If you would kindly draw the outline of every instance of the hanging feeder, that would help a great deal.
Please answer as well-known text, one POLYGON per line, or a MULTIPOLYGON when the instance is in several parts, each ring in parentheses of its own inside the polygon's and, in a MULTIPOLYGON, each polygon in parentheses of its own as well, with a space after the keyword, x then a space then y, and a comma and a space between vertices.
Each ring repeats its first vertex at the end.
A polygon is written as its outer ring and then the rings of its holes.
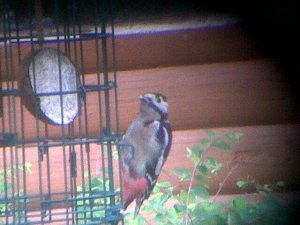
POLYGON ((20 80, 19 84, 22 98, 25 105, 32 114, 45 121, 57 125, 67 125, 74 121, 80 110, 80 94, 79 96, 80 81, 77 70, 73 63, 64 55, 58 50, 50 48, 42 48, 35 51, 27 57, 26 57, 22 63, 20 73, 20 80))

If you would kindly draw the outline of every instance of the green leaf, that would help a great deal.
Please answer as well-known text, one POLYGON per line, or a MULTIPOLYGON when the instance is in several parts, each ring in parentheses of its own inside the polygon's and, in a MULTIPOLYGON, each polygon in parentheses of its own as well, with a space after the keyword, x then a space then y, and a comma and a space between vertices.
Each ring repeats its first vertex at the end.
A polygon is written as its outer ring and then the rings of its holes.
POLYGON ((191 148, 191 151, 192 155, 199 157, 200 157, 202 153, 202 150, 199 146, 195 146, 191 148))
POLYGON ((197 168, 198 172, 205 176, 207 176, 209 172, 209 171, 206 165, 202 164, 200 165, 198 165, 197 168))
POLYGON ((203 187, 207 188, 207 189, 209 188, 208 181, 207 177, 209 176, 204 176, 201 174, 199 175, 197 175, 195 179, 196 179, 197 183, 203 187))
POLYGON ((12 189, 12 183, 7 183, 6 188, 7 192, 8 191, 12 189))
POLYGON ((175 175, 180 181, 184 181, 192 179, 191 178, 191 171, 187 168, 176 168, 174 169, 173 169, 170 171, 171 175, 175 175))
POLYGON ((206 199, 209 197, 209 194, 207 189, 203 187, 199 186, 197 187, 193 187, 191 190, 191 192, 200 197, 206 199))
POLYGON ((242 188, 246 187, 247 183, 246 182, 242 180, 238 180, 236 183, 237 187, 242 189, 242 188))
POLYGON ((176 204, 174 205, 174 209, 175 209, 177 213, 185 212, 186 210, 186 206, 183 204, 176 204))
POLYGON ((77 186, 77 192, 81 192, 83 190, 82 186, 77 186))
POLYGON ((233 210, 231 210, 228 212, 227 219, 227 225, 241 225, 243 224, 241 218, 240 214, 237 212, 233 210))
POLYGON ((212 143, 212 146, 218 149, 225 150, 230 150, 230 147, 225 141, 221 140, 217 140, 219 141, 214 141, 216 142, 212 143))
POLYGON ((206 160, 205 164, 207 167, 208 168, 209 168, 212 174, 214 174, 218 172, 223 166, 224 165, 217 160, 212 157, 208 157, 207 162, 206 160))
POLYGON ((196 197, 198 196, 191 190, 188 194, 189 200, 188 198, 188 203, 189 205, 195 203, 197 199, 196 197))
POLYGON ((198 164, 200 162, 200 158, 203 151, 202 150, 199 146, 195 146, 191 148, 187 148, 188 153, 187 156, 189 158, 193 161, 194 165, 198 164))
POLYGON ((155 220, 156 224, 164 224, 165 216, 163 214, 159 213, 157 213, 155 217, 155 220))
POLYGON ((31 170, 32 164, 30 163, 25 163, 25 172, 31 174, 31 170))
POLYGON ((145 223, 145 221, 143 217, 139 215, 137 215, 134 219, 134 213, 132 213, 127 217, 126 218, 126 224, 135 225, 144 225, 145 223))
POLYGON ((103 179, 100 177, 96 177, 92 179, 91 184, 92 188, 99 188, 101 191, 103 188, 103 179))
POLYGON ((160 204, 163 205, 167 202, 170 197, 171 196, 167 194, 163 194, 159 201, 160 204))
POLYGON ((168 188, 172 186, 172 184, 168 181, 162 181, 164 182, 160 182, 155 185, 158 186, 160 188, 168 188))
POLYGON ((216 133, 213 131, 209 129, 206 129, 205 132, 212 140, 216 139, 216 133))
POLYGON ((269 184, 264 184, 263 186, 263 190, 268 193, 272 192, 273 190, 272 186, 269 184))
POLYGON ((276 184, 276 186, 280 188, 284 188, 285 187, 285 183, 282 181, 278 181, 276 184))
POLYGON ((184 190, 181 190, 180 195, 179 193, 179 198, 182 203, 186 203, 188 197, 188 193, 184 190))
POLYGON ((229 134, 228 133, 227 138, 230 142, 234 142, 237 143, 241 140, 240 139, 243 135, 243 133, 239 132, 234 132, 236 133, 229 134))
POLYGON ((204 139, 200 141, 201 146, 205 149, 208 149, 211 145, 211 141, 207 139, 204 139))
MULTIPOLYGON (((175 219, 178 215, 177 210, 176 212, 175 208, 172 208, 168 210, 167 209, 166 214, 167 218, 172 221, 173 219, 174 221, 174 217, 175 219)), ((168 223, 169 224, 174 224, 172 223, 168 223)), ((162 224, 166 224, 166 223, 162 223, 162 224)))
POLYGON ((241 197, 240 197, 233 199, 232 204, 233 202, 233 207, 238 209, 241 210, 245 209, 247 205, 247 203, 245 199, 241 197))
POLYGON ((103 167, 102 170, 103 174, 108 175, 110 170, 109 169, 108 167, 103 167))
POLYGON ((118 151, 113 151, 113 154, 112 155, 114 160, 118 160, 119 158, 118 151))

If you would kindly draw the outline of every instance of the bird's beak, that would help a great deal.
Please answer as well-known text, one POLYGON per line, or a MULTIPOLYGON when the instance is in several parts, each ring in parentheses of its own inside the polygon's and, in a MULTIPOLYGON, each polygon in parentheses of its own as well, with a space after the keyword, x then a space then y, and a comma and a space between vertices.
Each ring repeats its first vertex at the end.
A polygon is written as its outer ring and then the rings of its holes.
POLYGON ((140 97, 139 95, 139 100, 142 102, 146 102, 146 97, 142 95, 140 97))

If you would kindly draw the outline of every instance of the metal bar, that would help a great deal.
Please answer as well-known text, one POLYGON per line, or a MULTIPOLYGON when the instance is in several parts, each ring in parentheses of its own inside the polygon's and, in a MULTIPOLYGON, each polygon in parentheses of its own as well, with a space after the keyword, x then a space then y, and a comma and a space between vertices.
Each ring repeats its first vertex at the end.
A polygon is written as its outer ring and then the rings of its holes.
POLYGON ((62 95, 75 94, 79 94, 84 95, 89 92, 97 92, 105 90, 110 90, 114 88, 115 86, 115 82, 113 81, 109 81, 108 85, 85 85, 81 87, 77 90, 65 91, 55 91, 51 92, 35 93, 19 93, 21 92, 17 89, 2 89, 1 97, 2 96, 34 96, 38 97, 49 96, 62 95))
POLYGON ((75 151, 73 150, 71 150, 70 155, 70 167, 71 171, 70 169, 71 177, 73 178, 77 176, 77 156, 75 151))
MULTIPOLYGON (((6 168, 7 168, 6 150, 4 147, 3 152, 3 173, 4 189, 4 199, 7 199, 8 197, 8 177, 6 168)), ((8 215, 9 211, 8 212, 9 206, 8 208, 8 203, 9 202, 5 201, 5 208, 4 215, 8 215)), ((6 217, 6 223, 8 223, 8 217, 6 217)), ((2 194, 3 196, 3 193, 2 194)))
MULTIPOLYGON (((99 44, 100 46, 99 41, 98 39, 95 39, 96 53, 96 67, 97 81, 97 85, 101 86, 100 72, 101 70, 100 65, 100 58, 99 53, 100 55, 99 44)), ((101 92, 99 90, 98 94, 98 98, 99 104, 98 103, 99 117, 99 129, 100 127, 102 131, 103 129, 103 125, 102 100, 101 92)), ((94 7, 94 12, 93 10, 94 16, 94 28, 97 33, 98 31, 98 18, 97 20, 98 10, 97 1, 93 1, 94 7)), ((103 70, 104 72, 104 69, 103 70)))
MULTIPOLYGON (((46 150, 45 155, 46 153, 46 166, 47 174, 46 172, 47 176, 47 190, 48 188, 47 196, 50 200, 52 196, 51 193, 52 193, 51 188, 51 173, 50 156, 49 147, 45 146, 44 150, 45 149, 46 150)), ((45 128, 46 129, 45 134, 46 132, 46 137, 48 137, 48 135, 47 124, 45 128)), ((49 218, 51 221, 51 207, 50 207, 46 210, 50 210, 50 218, 49 218)))
MULTIPOLYGON (((77 162, 76 157, 77 159, 76 152, 75 153, 74 150, 73 145, 69 145, 69 154, 70 174, 70 184, 71 198, 76 198, 77 193, 76 190, 77 186, 76 186, 77 168, 77 162)), ((70 206, 72 210, 72 211, 76 211, 76 204, 74 203, 73 202, 70 206)), ((77 220, 76 215, 72 215, 72 223, 77 223, 77 220)))
MULTIPOLYGON (((90 183, 91 176, 90 171, 90 167, 89 150, 88 152, 89 146, 88 142, 80 145, 81 169, 81 179, 83 196, 85 197, 91 190, 91 181, 90 183), (87 161, 86 163, 89 168, 85 171, 84 148, 87 155, 87 161), (86 173, 87 171, 88 184, 88 190, 86 190, 86 173)), ((80 102, 80 107, 83 102, 84 111, 83 116, 83 120, 80 119, 78 124, 79 130, 79 136, 81 139, 84 135, 83 127, 85 124, 85 136, 88 136, 88 129, 86 99, 86 93, 84 93, 78 101, 80 102)), ((82 84, 80 84, 80 80, 77 81, 78 85, 77 86, 81 85, 85 88, 85 67, 83 53, 83 47, 82 40, 80 40, 79 45, 79 59, 77 59, 77 43, 74 42, 75 56, 75 60, 76 66, 81 62, 82 84)), ((74 22, 78 27, 79 37, 81 34, 81 19, 80 10, 76 11, 77 7, 80 3, 75 0, 72 0, 72 7, 73 9, 72 14, 74 22)), ((83 212, 83 222, 87 224, 88 218, 87 212, 83 212)), ((74 24, 73 29, 73 34, 76 34, 76 28, 74 24)), ((83 209, 86 209, 86 202, 84 199, 83 203, 84 207, 83 209)), ((93 215, 91 212, 91 218, 93 215)), ((78 220, 78 215, 77 218, 78 220)))
POLYGON ((40 48, 44 47, 42 46, 44 37, 43 19, 43 13, 42 0, 35 0, 34 5, 35 16, 36 26, 37 34, 37 38, 40 43, 40 48))
MULTIPOLYGON (((108 73, 108 68, 107 39, 103 37, 102 42, 102 60, 103 66, 104 84, 108 84, 109 80, 108 73)), ((109 165, 108 175, 109 179, 109 188, 110 190, 114 190, 114 180, 112 164, 113 159, 112 154, 112 146, 110 141, 108 141, 107 144, 108 166, 109 165)), ((105 104, 106 125, 105 129, 108 135, 112 132, 111 131, 110 100, 110 94, 109 90, 104 90, 105 104)), ((105 10, 107 3, 106 1, 101 1, 102 5, 102 9, 100 6, 100 12, 102 16, 101 21, 101 33, 104 34, 106 33, 106 17, 105 10)), ((114 196, 112 196, 110 202, 110 204, 115 204, 115 200, 114 196)))
MULTIPOLYGON (((26 196, 27 194, 27 176, 26 167, 26 162, 25 145, 22 145, 21 148, 21 153, 23 169, 22 173, 23 181, 22 188, 23 186, 23 196, 26 196)), ((19 105, 20 109, 20 119, 19 119, 21 126, 21 138, 24 139, 25 137, 25 129, 24 122, 21 121, 24 121, 24 110, 21 100, 19 105)), ((23 200, 20 196, 20 201, 22 201, 24 212, 24 222, 27 223, 28 221, 28 204, 27 206, 28 201, 26 197, 23 198, 23 200)), ((21 64, 21 46, 19 41, 17 41, 17 47, 18 57, 17 59, 19 64, 21 64)), ((20 34, 19 29, 19 19, 16 19, 16 34, 18 38, 20 34)))
MULTIPOLYGON (((66 150, 64 146, 63 149, 63 163, 64 161, 63 165, 64 181, 65 186, 64 191, 66 193, 70 192, 68 190, 69 187, 68 182, 67 164, 67 161, 66 150)), ((68 222, 69 218, 68 215, 69 211, 70 210, 66 209, 66 219, 68 222)))
MULTIPOLYGON (((90 146, 88 143, 86 146, 87 163, 87 174, 88 182, 87 180, 88 186, 88 193, 91 193, 92 191, 92 185, 91 170, 91 165, 90 150, 90 146)), ((92 219, 93 218, 93 214, 94 214, 92 210, 91 215, 92 219)))
POLYGON ((40 195, 41 194, 35 194, 23 195, 19 197, 17 197, 14 195, 13 195, 6 197, 1 196, 0 200, 11 201, 15 201, 19 199, 23 199, 21 200, 28 199, 33 199, 31 200, 37 199, 37 200, 41 197, 44 199, 40 202, 43 203, 47 204, 54 203, 63 203, 67 200, 68 201, 76 201, 86 199, 92 199, 96 197, 97 198, 103 198, 108 197, 114 195, 119 195, 119 192, 117 191, 110 192, 98 191, 93 191, 92 193, 93 195, 92 196, 80 197, 67 197, 59 199, 55 199, 58 198, 54 196, 64 196, 73 194, 69 191, 70 192, 53 192, 51 193, 54 198, 53 199, 49 199, 48 196, 48 194, 44 194, 40 195))
POLYGON ((0 147, 3 147, 14 146, 18 145, 18 137, 16 133, 0 133, 0 147))
POLYGON ((67 38, 65 37, 65 33, 58 34, 58 36, 54 35, 46 35, 44 36, 44 40, 38 40, 38 36, 34 35, 33 36, 29 35, 12 36, 8 38, 9 37, 0 37, 0 42, 10 42, 10 44, 21 43, 43 44, 48 44, 60 42, 76 42, 92 40, 99 39, 108 38, 112 36, 112 34, 108 33, 104 35, 100 33, 92 32, 88 33, 84 33, 80 34, 81 33, 71 35, 67 38))
MULTIPOLYGON (((15 165, 14 158, 14 154, 13 147, 8 147, 10 165, 7 167, 5 166, 4 170, 6 174, 3 176, 7 176, 7 178, 5 182, 9 182, 10 188, 6 183, 5 191, 5 195, 6 197, 11 196, 9 195, 14 196, 16 188, 15 176, 14 163, 15 165), (9 167, 9 173, 6 173, 6 172, 9 167)), ((12 71, 12 61, 10 61, 11 57, 11 50, 8 44, 4 42, 4 54, 5 58, 4 65, 5 70, 7 79, 6 84, 7 87, 11 88, 10 75, 11 77, 12 71)), ((11 97, 7 98, 7 105, 6 105, 8 117, 7 119, 8 125, 8 130, 9 132, 13 132, 14 124, 15 121, 12 119, 14 118, 13 111, 13 105, 11 97)), ((15 211, 16 207, 15 202, 10 202, 9 206, 9 210, 13 211, 12 212, 12 217, 15 222, 16 219, 16 213, 15 211)), ((4 35, 5 37, 9 37, 10 33, 10 23, 8 23, 10 22, 4 23, 4 35)), ((5 4, 4 8, 8 9, 8 5, 5 4)))
POLYGON ((64 140, 63 143, 60 138, 53 138, 49 139, 45 138, 41 138, 23 139, 19 139, 18 141, 19 145, 28 145, 25 147, 33 147, 37 145, 41 146, 56 147, 64 145, 77 144, 77 145, 81 144, 85 144, 98 143, 110 141, 115 142, 117 141, 117 136, 113 134, 110 136, 100 136, 102 137, 97 136, 93 136, 82 138, 72 137, 74 138, 67 138, 65 142, 64 140), (50 142, 47 144, 42 144, 40 143, 45 143, 43 142, 50 142))

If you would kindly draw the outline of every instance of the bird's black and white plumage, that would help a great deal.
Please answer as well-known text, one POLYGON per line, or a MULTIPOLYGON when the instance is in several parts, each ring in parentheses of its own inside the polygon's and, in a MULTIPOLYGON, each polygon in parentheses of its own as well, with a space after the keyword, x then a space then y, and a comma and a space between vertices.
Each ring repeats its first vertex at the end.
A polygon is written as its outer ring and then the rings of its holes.
POLYGON ((137 215, 144 200, 148 198, 152 191, 155 185, 162 168, 168 156, 172 140, 171 126, 168 120, 168 105, 166 97, 164 95, 157 93, 148 93, 139 97, 140 103, 140 110, 135 120, 132 122, 123 138, 123 144, 120 150, 120 160, 122 180, 122 185, 124 209, 134 200, 136 200, 135 216, 137 215))

